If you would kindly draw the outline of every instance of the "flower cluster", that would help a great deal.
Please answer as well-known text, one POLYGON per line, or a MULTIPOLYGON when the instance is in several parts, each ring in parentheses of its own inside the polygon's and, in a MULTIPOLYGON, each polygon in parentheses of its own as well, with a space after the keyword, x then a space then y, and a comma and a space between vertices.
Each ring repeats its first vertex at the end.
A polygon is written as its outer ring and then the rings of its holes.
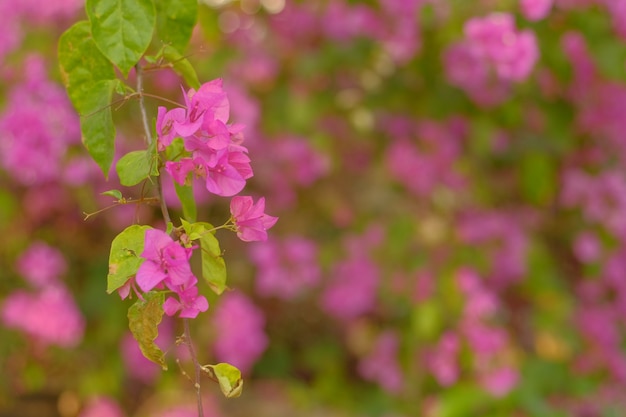
POLYGON ((194 248, 185 247, 176 242, 165 232, 155 229, 146 230, 144 251, 140 255, 145 260, 138 269, 135 280, 141 291, 149 291, 155 288, 164 289, 165 287, 176 294, 177 298, 173 297, 168 297, 163 306, 165 313, 172 316, 180 311, 180 317, 187 318, 195 318, 199 313, 208 310, 208 302, 204 296, 198 295, 197 280, 188 263, 194 248))
POLYGON ((164 150, 177 136, 183 139, 185 150, 190 154, 177 161, 167 161, 166 170, 178 184, 185 184, 190 173, 203 180, 208 191, 219 196, 232 196, 238 193, 244 188, 247 179, 253 176, 247 149, 241 145, 243 141, 243 124, 227 124, 230 108, 228 98, 222 88, 222 80, 218 79, 203 84, 198 91, 191 89, 184 95, 186 107, 169 110, 159 106, 156 124, 158 139, 157 149, 164 150))
POLYGON ((499 103, 508 95, 508 85, 512 82, 519 82, 525 80, 530 74, 539 56, 537 41, 534 33, 529 30, 518 31, 515 26, 513 15, 506 13, 493 13, 485 17, 469 19, 464 26, 465 39, 458 43, 454 44, 445 52, 444 59, 447 77, 450 83, 461 88, 476 102, 483 105, 491 105, 499 103), (491 74, 495 72, 495 79, 491 74))

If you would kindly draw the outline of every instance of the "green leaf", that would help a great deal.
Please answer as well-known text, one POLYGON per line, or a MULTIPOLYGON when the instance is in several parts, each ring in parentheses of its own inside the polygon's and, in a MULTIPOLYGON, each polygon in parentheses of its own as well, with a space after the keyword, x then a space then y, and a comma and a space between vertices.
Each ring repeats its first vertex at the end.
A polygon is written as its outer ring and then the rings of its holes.
POLYGON ((176 73, 184 79, 188 86, 195 89, 199 89, 200 83, 195 69, 187 59, 175 48, 165 45, 162 50, 163 57, 169 62, 170 62, 173 69, 176 73))
POLYGON ((116 164, 116 168, 121 184, 125 186, 134 186, 150 176, 157 176, 159 173, 155 156, 152 151, 143 151, 132 151, 122 157, 116 164))
POLYGON ((189 153, 185 151, 183 138, 177 137, 171 142, 171 144, 167 146, 165 152, 166 156, 166 160, 175 161, 179 160, 183 156, 189 155, 189 153))
POLYGON ((204 222, 199 222, 191 223, 185 220, 186 219, 181 219, 181 223, 183 228, 189 239, 189 240, 193 241, 201 238, 204 234, 209 233, 213 233, 209 231, 214 228, 210 223, 204 222))
POLYGON ((156 28, 157 39, 164 44, 168 44, 183 52, 189 41, 197 19, 198 9, 198 0, 160 0, 155 3, 157 15, 156 28))
POLYGON ((227 363, 219 363, 215 365, 206 365, 201 368, 218 382, 221 390, 225 397, 230 398, 236 398, 241 395, 243 388, 243 380, 241 377, 241 373, 239 369, 227 363))
POLYGON ((106 177, 113 159, 115 131, 111 116, 110 104, 113 91, 119 83, 116 79, 114 68, 103 54, 98 49, 91 35, 89 21, 80 21, 68 29, 60 38, 58 48, 58 54, 62 79, 72 103, 81 117, 81 125, 82 141, 92 157, 101 168, 106 177))
POLYGON ((196 221, 197 211, 192 185, 186 186, 182 186, 175 182, 174 184, 176 193, 180 201, 182 206, 183 214, 186 220, 193 222, 196 221))
POLYGON ((154 342, 158 334, 158 324, 162 321, 163 312, 164 292, 160 291, 151 291, 143 294, 143 298, 136 301, 128 310, 129 327, 144 356, 151 361, 161 366, 163 370, 167 370, 167 366, 165 362, 164 354, 154 342))
POLYGON ((112 80, 116 78, 114 68, 107 59, 98 49, 91 35, 89 21, 79 21, 63 33, 59 40, 58 55, 62 80, 75 107, 80 112, 80 103, 85 96, 90 94, 91 86, 100 80, 112 80))
POLYGON ((123 198, 122 194, 119 190, 115 189, 111 190, 110 190, 100 193, 102 195, 114 197, 116 200, 120 200, 123 198))
POLYGON ((156 14, 153 0, 86 0, 86 11, 90 21, 93 38, 100 51, 115 65, 120 69, 124 76, 128 76, 129 71, 139 60, 150 44, 156 23, 156 14))
POLYGON ((151 228, 150 226, 131 225, 115 237, 112 242, 109 259, 109 272, 107 278, 107 293, 111 293, 124 285, 130 276, 135 275, 143 260, 139 255, 143 252, 144 246, 145 231, 151 228))
POLYGON ((194 241, 202 238, 206 234, 213 234, 215 233, 213 225, 207 222, 200 222, 190 223, 183 219, 181 219, 185 232, 188 236, 191 241, 194 241))
POLYGON ((220 249, 218 241, 212 233, 208 232, 202 235, 200 239, 202 254, 202 275, 205 281, 216 294, 220 295, 226 288, 226 276, 227 278, 225 262, 220 249))
POLYGON ((103 80, 98 82, 91 87, 91 95, 85 97, 81 103, 81 118, 80 122, 82 141, 91 156, 101 169, 104 175, 108 178, 108 173, 113 160, 115 147, 115 128, 113 123, 110 105, 113 92, 119 80, 103 80))

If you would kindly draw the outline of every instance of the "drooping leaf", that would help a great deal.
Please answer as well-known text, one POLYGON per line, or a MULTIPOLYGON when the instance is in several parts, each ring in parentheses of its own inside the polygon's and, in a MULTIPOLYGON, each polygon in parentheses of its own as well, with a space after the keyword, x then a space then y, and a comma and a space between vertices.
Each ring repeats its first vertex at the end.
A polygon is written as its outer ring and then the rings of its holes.
POLYGON ((192 185, 186 186, 182 186, 176 183, 174 183, 176 193, 181 203, 184 217, 191 222, 196 221, 197 211, 192 185))
POLYGON ((116 86, 119 80, 103 80, 98 82, 91 87, 91 95, 85 96, 81 104, 81 117, 80 122, 82 142, 94 160, 99 166, 107 178, 113 160, 115 148, 115 127, 113 123, 110 105, 112 96, 116 86))
POLYGON ((116 80, 114 68, 104 55, 99 51, 91 35, 89 21, 80 21, 68 29, 60 38, 58 48, 58 53, 61 75, 71 101, 81 118, 81 129, 82 139, 91 156, 101 168, 106 177, 113 159, 115 131, 111 116, 110 103, 113 92, 119 84, 116 80))
POLYGON ((202 253, 201 257, 202 261, 202 275, 205 281, 216 294, 220 295, 226 288, 226 278, 227 278, 225 262, 220 249, 218 241, 213 234, 214 233, 204 233, 200 239, 202 253))
POLYGON ((243 380, 241 377, 241 373, 239 369, 227 363, 219 363, 215 365, 207 365, 203 367, 203 370, 209 374, 213 379, 216 379, 224 396, 228 398, 236 398, 241 395, 243 388, 243 380))
POLYGON ((143 294, 143 299, 138 299, 128 310, 129 327, 144 356, 151 361, 161 366, 163 370, 167 370, 167 366, 165 362, 164 354, 154 342, 158 334, 158 324, 162 321, 163 312, 164 292, 160 291, 151 291, 143 294))
POLYGON ((143 252, 145 232, 151 226, 131 225, 116 236, 112 242, 109 259, 109 272, 107 278, 107 293, 111 293, 124 285, 128 279, 136 273, 143 260, 139 255, 143 252))
POLYGON ((124 76, 128 76, 129 71, 139 60, 150 44, 156 23, 156 14, 153 0, 86 0, 86 11, 90 21, 93 38, 100 51, 115 65, 120 69, 124 76))
POLYGON ((116 165, 116 170, 120 180, 120 183, 125 186, 134 186, 150 176, 156 176, 159 174, 155 155, 150 151, 143 151, 132 151, 120 158, 116 165))
POLYGON ((198 11, 198 4, 197 0, 160 0, 155 3, 157 15, 156 28, 157 40, 165 44, 170 45, 180 51, 184 51, 190 39, 194 27, 196 23, 198 11))
POLYGON ((195 69, 187 59, 175 48, 165 45, 162 51, 163 56, 166 61, 170 63, 174 71, 183 78, 189 87, 197 89, 201 86, 195 69))

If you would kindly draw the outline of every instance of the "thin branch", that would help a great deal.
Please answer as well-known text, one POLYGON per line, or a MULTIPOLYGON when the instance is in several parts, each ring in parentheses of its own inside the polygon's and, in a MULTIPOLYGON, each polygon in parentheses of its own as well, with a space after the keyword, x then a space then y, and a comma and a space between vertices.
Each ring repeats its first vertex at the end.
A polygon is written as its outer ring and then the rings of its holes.
MULTIPOLYGON (((143 83, 143 75, 141 66, 138 64, 134 67, 136 68, 137 86, 137 90, 139 94, 139 104, 141 112, 143 125, 147 143, 149 147, 153 144, 153 140, 151 130, 149 124, 144 102, 143 83)), ((163 196, 162 185, 160 175, 156 177, 156 181, 161 210, 164 220, 167 224, 171 222, 171 219, 163 196)))
POLYGON ((201 365, 199 364, 197 356, 191 339, 191 335, 189 327, 189 320, 186 318, 183 319, 184 327, 184 337, 191 357, 195 372, 195 381, 194 386, 196 390, 198 413, 198 417, 203 417, 203 407, 201 393, 201 387, 200 383, 201 373, 201 365))
POLYGON ((151 130, 149 126, 148 119, 145 107, 143 89, 143 75, 141 66, 138 63, 135 67, 136 69, 137 87, 137 91, 139 94, 139 102, 141 113, 144 130, 146 137, 146 141, 149 147, 153 141, 152 137, 151 130))
POLYGON ((176 106, 177 107, 186 108, 186 106, 185 106, 180 103, 173 100, 168 99, 164 97, 143 92, 142 91, 141 96, 146 97, 148 97, 163 101, 176 106))

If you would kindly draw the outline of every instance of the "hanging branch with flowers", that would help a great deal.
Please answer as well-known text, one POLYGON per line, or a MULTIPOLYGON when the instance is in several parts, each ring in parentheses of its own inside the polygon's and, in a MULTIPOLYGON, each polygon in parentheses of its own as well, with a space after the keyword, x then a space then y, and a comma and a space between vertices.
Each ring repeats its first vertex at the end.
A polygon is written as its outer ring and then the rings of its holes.
MULTIPOLYGON (((240 395, 242 387, 241 372, 230 364, 201 365, 198 361, 191 338, 189 322, 210 307, 203 292, 209 289, 219 295, 226 289, 226 267, 215 232, 219 229, 232 230, 243 242, 267 240, 267 231, 278 219, 265 213, 265 199, 255 202, 250 196, 238 196, 253 173, 240 124, 229 123, 230 104, 220 79, 201 84, 192 66, 181 54, 189 41, 197 16, 197 0, 86 0, 87 19, 75 24, 64 33, 59 42, 58 54, 65 87, 74 106, 81 117, 82 140, 87 150, 106 176, 112 164, 115 146, 115 128, 112 116, 112 103, 115 94, 121 95, 123 103, 136 98, 145 140, 145 149, 127 153, 117 163, 115 169, 123 186, 131 187, 143 183, 155 184, 156 193, 150 199, 159 203, 166 230, 156 229, 149 225, 130 225, 115 237, 111 245, 107 289, 108 294, 116 292, 123 298, 137 298, 128 311, 129 326, 145 357, 167 369, 164 354, 154 342, 163 314, 183 319, 184 335, 180 338, 188 347, 195 369, 195 387, 198 400, 198 415, 202 416, 200 386, 202 373, 217 382, 227 398, 240 395), (158 93, 146 93, 143 89, 143 74, 146 69, 162 68, 173 68, 190 87, 184 94, 184 102, 174 108, 158 107, 155 124, 151 125, 144 102, 145 98, 159 98, 158 93), (200 182, 209 193, 222 197, 232 197, 230 204, 231 217, 221 226, 196 221, 196 208, 192 187, 200 182), (176 222, 171 219, 162 191, 161 175, 171 175, 185 217, 176 222), (189 260, 199 252, 202 259, 202 281, 193 273, 189 260), (126 79, 133 69, 137 85, 128 85, 118 74, 126 79)), ((121 204, 128 200, 119 189, 106 192, 121 204)))

